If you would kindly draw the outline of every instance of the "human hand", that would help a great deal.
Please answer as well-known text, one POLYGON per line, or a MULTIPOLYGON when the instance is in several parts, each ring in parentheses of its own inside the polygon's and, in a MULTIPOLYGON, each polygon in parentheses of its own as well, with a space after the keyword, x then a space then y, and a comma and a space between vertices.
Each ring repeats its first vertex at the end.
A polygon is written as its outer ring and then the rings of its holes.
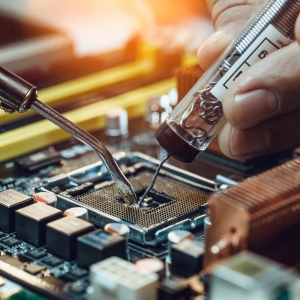
MULTIPOLYGON (((243 72, 234 82, 228 90, 224 98, 223 105, 224 115, 228 121, 219 134, 219 144, 224 154, 231 158, 238 159, 247 159, 266 154, 281 151, 300 145, 300 46, 295 42, 288 46, 272 53, 243 72)), ((206 70, 226 47, 246 22, 261 6, 266 1, 262 0, 247 1, 243 0, 207 0, 216 31, 199 49, 198 56, 200 66, 206 70)), ((300 43, 300 22, 299 17, 295 29, 298 42, 300 43)))

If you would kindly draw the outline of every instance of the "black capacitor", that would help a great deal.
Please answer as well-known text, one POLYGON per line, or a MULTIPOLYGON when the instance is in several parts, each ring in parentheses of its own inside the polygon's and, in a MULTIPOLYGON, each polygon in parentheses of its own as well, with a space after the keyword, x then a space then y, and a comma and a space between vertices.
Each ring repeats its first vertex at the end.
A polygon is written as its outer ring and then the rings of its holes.
POLYGON ((160 282, 158 284, 158 300, 181 300, 190 299, 191 297, 191 290, 188 284, 182 280, 180 280, 176 278, 167 278, 160 282))
POLYGON ((57 220, 47 224, 47 233, 46 240, 47 250, 51 253, 60 257, 68 261, 76 259, 77 255, 77 249, 76 240, 79 236, 89 232, 93 230, 94 228, 93 224, 81 219, 73 217, 64 217, 64 218, 57 220))
POLYGON ((172 273, 186 278, 194 275, 198 273, 202 270, 203 259, 205 251, 205 246, 204 241, 196 237, 192 237, 194 238, 184 240, 177 244, 173 244, 171 249, 172 265, 172 273))
POLYGON ((171 252, 171 248, 173 244, 176 244, 180 242, 185 239, 188 239, 193 237, 193 234, 190 232, 186 230, 175 230, 170 232, 169 232, 167 237, 168 239, 168 247, 169 255, 167 256, 167 260, 170 264, 172 261, 171 252))
POLYGON ((138 260, 135 264, 136 268, 143 273, 147 274, 150 273, 156 273, 159 277, 160 282, 164 277, 165 279, 166 272, 164 263, 160 260, 156 258, 145 258, 138 260))
POLYGON ((36 203, 31 205, 27 206, 16 211, 16 237, 22 240, 27 242, 32 245, 39 247, 45 245, 46 241, 46 224, 57 219, 62 217, 62 211, 56 208, 44 204, 36 203))
POLYGON ((127 243, 126 238, 119 235, 110 233, 103 230, 98 230, 93 232, 77 238, 77 249, 78 253, 77 262, 80 266, 87 268, 91 265, 98 262, 103 260, 112 256, 116 256, 126 260, 126 247, 127 243))
POLYGON ((7 233, 10 233, 15 231, 15 211, 19 209, 29 205, 33 203, 33 199, 32 198, 28 196, 11 189, 9 189, 5 191, 0 193, 0 230, 1 230, 7 233))

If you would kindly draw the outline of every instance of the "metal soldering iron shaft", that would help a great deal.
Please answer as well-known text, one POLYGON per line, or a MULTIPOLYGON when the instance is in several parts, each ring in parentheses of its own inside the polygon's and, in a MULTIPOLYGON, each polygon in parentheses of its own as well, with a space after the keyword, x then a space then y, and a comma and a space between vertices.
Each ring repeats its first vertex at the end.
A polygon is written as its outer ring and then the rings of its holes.
POLYGON ((115 183, 117 189, 120 195, 127 204, 131 205, 137 203, 136 195, 132 186, 128 180, 124 175, 108 150, 103 144, 90 134, 79 127, 53 109, 39 101, 37 98, 37 88, 12 72, 0 66, 0 109, 2 109, 8 113, 13 113, 17 111, 22 114, 31 108, 73 136, 93 149, 101 159, 107 168, 115 183))
POLYGON ((53 109, 39 101, 40 100, 35 99, 31 104, 31 108, 47 119, 49 120, 76 138, 90 147, 97 153, 110 173, 116 185, 116 187, 120 195, 126 203, 131 205, 137 202, 135 191, 132 186, 128 180, 124 175, 108 150, 103 144, 90 134, 79 127, 64 117, 53 109))
POLYGON ((169 159, 170 155, 169 153, 161 162, 158 167, 154 175, 150 185, 145 192, 141 198, 139 199, 138 203, 138 207, 140 207, 145 198, 149 192, 153 187, 155 183, 157 177, 161 168, 165 162, 169 159))

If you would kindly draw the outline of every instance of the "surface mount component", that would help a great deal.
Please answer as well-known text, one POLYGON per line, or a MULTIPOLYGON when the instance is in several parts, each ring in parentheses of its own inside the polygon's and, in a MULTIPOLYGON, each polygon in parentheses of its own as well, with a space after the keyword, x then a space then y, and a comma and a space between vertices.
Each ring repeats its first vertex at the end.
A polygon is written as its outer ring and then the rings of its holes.
POLYGON ((79 218, 71 217, 64 217, 54 221, 47 224, 46 237, 47 250, 52 253, 66 260, 74 260, 77 256, 77 251, 76 242, 78 237, 93 230, 94 228, 92 224, 79 218))
POLYGON ((203 268, 203 258, 205 250, 205 245, 204 241, 196 237, 192 237, 194 238, 186 239, 177 244, 172 245, 170 254, 172 259, 172 273, 178 275, 182 277, 190 277, 200 272, 203 268))
POLYGON ((62 217, 62 211, 49 205, 38 203, 36 203, 22 208, 16 211, 16 234, 17 238, 21 239, 37 247, 45 245, 46 241, 46 225, 47 223, 58 219, 62 217))
MULTIPOLYGON (((62 210, 74 206, 81 206, 87 208, 89 212, 89 221, 102 227, 109 223, 114 222, 126 224, 130 229, 130 239, 138 242, 142 244, 155 245, 165 240, 169 232, 178 229, 185 229, 189 230, 202 225, 207 201, 209 196, 214 190, 209 181, 202 180, 202 178, 170 166, 164 166, 155 183, 154 187, 148 194, 147 199, 140 208, 126 205, 119 196, 114 182, 109 179, 102 178, 102 182, 89 185, 89 189, 85 189, 85 184, 82 184, 84 176, 88 179, 92 173, 99 173, 101 166, 100 164, 95 164, 88 167, 74 171, 66 175, 64 183, 49 180, 48 186, 41 188, 41 190, 59 190, 58 199, 59 206, 62 210), (82 185, 68 189, 68 182, 75 182, 78 178, 82 185)), ((132 154, 126 158, 118 160, 120 165, 127 163, 127 175, 135 190, 138 196, 142 195, 150 184, 157 166, 159 162, 147 156, 132 154)))
POLYGON ((13 232, 15 229, 15 214, 16 210, 20 209, 30 204, 33 202, 32 198, 28 196, 11 189, 6 190, 0 193, 0 216, 1 214, 0 223, 0 230, 9 233, 13 232))
POLYGON ((229 256, 244 249, 248 249, 254 252, 290 266, 298 265, 300 261, 299 247, 300 241, 299 233, 300 227, 300 159, 298 158, 242 182, 238 185, 221 192, 216 193, 209 199, 209 213, 211 225, 207 227, 204 267, 208 270, 214 263, 222 258, 229 256))
POLYGON ((127 244, 126 239, 116 234, 110 233, 101 229, 84 235, 77 238, 77 262, 81 267, 89 268, 93 264, 101 261, 112 256, 115 256, 121 258, 126 259, 126 248, 127 244))

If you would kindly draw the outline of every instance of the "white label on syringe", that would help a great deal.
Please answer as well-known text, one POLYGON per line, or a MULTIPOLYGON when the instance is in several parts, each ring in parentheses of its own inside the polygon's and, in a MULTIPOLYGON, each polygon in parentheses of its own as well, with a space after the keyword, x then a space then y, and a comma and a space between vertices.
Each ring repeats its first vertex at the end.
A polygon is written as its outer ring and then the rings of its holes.
POLYGON ((223 101, 224 96, 227 90, 236 78, 240 75, 248 68, 256 62, 265 58, 269 54, 280 48, 286 46, 291 43, 291 40, 287 38, 281 33, 272 25, 270 24, 260 35, 255 41, 224 75, 218 82, 211 90, 211 92, 218 100, 223 101))

